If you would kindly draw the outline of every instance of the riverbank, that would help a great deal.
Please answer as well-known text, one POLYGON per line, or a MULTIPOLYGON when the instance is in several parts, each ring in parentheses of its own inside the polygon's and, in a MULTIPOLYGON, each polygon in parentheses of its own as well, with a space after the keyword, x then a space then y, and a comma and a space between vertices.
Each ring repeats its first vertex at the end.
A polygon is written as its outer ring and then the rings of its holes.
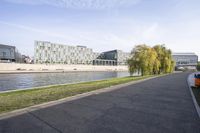
POLYGON ((27 64, 9 63, 0 63, 0 74, 17 73, 46 73, 51 72, 49 73, 55 72, 53 73, 64 72, 81 71, 128 71, 128 66, 103 66, 85 65, 75 65, 57 64, 27 64))
POLYGON ((132 81, 136 81, 149 78, 152 77, 156 77, 154 76, 145 76, 143 77, 130 77, 116 78, 105 80, 96 81, 80 83, 76 84, 60 85, 51 86, 47 87, 43 87, 35 89, 16 91, 8 92, 0 94, 0 113, 3 113, 11 111, 28 107, 35 105, 41 104, 47 102, 53 101, 64 98, 72 96, 79 94, 96 90, 112 86, 130 82, 132 81))
MULTIPOLYGON (((0 93, 3 91, 17 90, 20 89, 26 89, 38 87, 42 87, 51 85, 72 84, 83 82, 87 82, 99 80, 103 80, 111 78, 115 78, 126 77, 130 75, 128 72, 121 71, 119 72, 112 71, 106 72, 101 72, 97 71, 93 72, 82 72, 74 71, 74 72, 54 73, 25 73, 5 74, 0 74, 0 93)), ((136 76, 138 75, 133 75, 136 76)))

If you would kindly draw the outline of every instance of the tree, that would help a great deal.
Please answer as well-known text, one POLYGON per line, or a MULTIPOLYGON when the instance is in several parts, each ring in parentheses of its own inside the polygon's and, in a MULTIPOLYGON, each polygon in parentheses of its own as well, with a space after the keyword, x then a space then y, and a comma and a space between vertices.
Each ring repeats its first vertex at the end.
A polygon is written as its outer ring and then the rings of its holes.
POLYGON ((147 74, 155 74, 155 73, 159 68, 158 69, 159 64, 160 64, 158 59, 156 58, 158 57, 157 53, 153 48, 149 48, 148 51, 147 55, 148 53, 148 58, 146 60, 148 63, 148 71, 149 73, 147 74))
POLYGON ((153 47, 157 53, 158 55, 158 59, 160 62, 160 67, 159 74, 162 73, 168 73, 173 72, 175 63, 174 62, 172 57, 172 53, 171 50, 166 48, 165 45, 157 45, 153 47))
POLYGON ((138 45, 132 50, 131 55, 132 55, 131 59, 128 61, 129 67, 129 71, 131 71, 131 73, 138 71, 140 71, 142 75, 143 77, 143 75, 147 75, 148 69, 148 63, 146 59, 148 58, 148 53, 149 47, 145 45, 138 45))
POLYGON ((175 64, 172 58, 171 51, 171 50, 166 48, 165 45, 157 45, 153 47, 148 46, 144 44, 142 45, 138 45, 134 47, 131 53, 131 57, 128 61, 128 63, 130 75, 134 75, 132 74, 136 72, 141 72, 141 75, 148 75, 164 73, 168 73, 173 72, 174 68, 174 64, 175 64))
POLYGON ((200 70, 200 62, 198 62, 197 69, 199 72, 200 70))
POLYGON ((153 72, 153 74, 159 74, 160 70, 161 63, 160 62, 157 58, 154 63, 153 72))
POLYGON ((154 73, 153 71, 158 69, 155 69, 156 66, 160 64, 158 63, 157 58, 157 54, 155 50, 148 46, 144 44, 142 45, 138 45, 132 50, 131 55, 132 55, 131 60, 130 58, 128 62, 129 66, 129 70, 132 76, 132 73, 137 72, 135 71, 141 72, 142 77, 144 75, 149 75, 154 73))
POLYGON ((139 65, 137 64, 139 64, 136 60, 132 58, 133 59, 129 59, 128 62, 129 66, 128 64, 129 68, 129 71, 131 76, 133 76, 134 73, 139 72, 139 65))
POLYGON ((165 46, 163 45, 157 45, 153 47, 155 51, 156 51, 158 56, 157 59, 158 59, 160 63, 159 72, 158 71, 159 75, 163 70, 164 72, 164 67, 165 65, 164 60, 165 52, 164 54, 165 48, 165 46))

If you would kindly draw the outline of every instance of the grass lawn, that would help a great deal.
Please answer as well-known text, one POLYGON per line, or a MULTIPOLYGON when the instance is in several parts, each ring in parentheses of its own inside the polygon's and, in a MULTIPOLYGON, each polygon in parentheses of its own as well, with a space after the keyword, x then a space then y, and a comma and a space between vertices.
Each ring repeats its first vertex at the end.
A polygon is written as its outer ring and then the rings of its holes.
POLYGON ((25 90, 14 91, 10 92, 0 93, 0 113, 2 113, 12 111, 17 109, 21 109, 27 107, 39 104, 46 102, 52 101, 83 93, 111 86, 129 82, 143 79, 148 78, 154 76, 146 76, 142 77, 131 77, 115 78, 104 80, 88 82, 74 84, 62 85, 58 85, 33 89, 25 90))

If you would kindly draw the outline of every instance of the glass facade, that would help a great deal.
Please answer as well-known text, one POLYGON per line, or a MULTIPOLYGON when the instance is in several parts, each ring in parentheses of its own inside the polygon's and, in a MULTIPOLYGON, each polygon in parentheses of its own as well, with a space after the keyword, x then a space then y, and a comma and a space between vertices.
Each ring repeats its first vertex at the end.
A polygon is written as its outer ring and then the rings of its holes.
POLYGON ((21 62, 21 55, 14 46, 12 46, 0 44, 0 62, 21 62))

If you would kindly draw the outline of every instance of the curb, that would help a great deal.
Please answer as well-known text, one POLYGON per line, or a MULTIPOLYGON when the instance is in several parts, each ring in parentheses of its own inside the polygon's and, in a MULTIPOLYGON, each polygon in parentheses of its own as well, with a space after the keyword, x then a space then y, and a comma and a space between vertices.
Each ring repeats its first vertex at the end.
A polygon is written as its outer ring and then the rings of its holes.
POLYGON ((6 119, 17 116, 34 111, 45 108, 60 104, 62 104, 62 103, 71 101, 80 99, 88 96, 101 94, 102 93, 108 92, 120 89, 127 86, 143 82, 148 80, 157 78, 162 77, 168 75, 168 74, 164 75, 161 75, 144 79, 139 80, 126 83, 113 86, 112 86, 105 88, 84 93, 75 95, 73 96, 68 97, 54 101, 52 101, 36 105, 28 107, 21 109, 15 110, 13 111, 0 114, 0 120, 6 119))
POLYGON ((189 77, 194 74, 196 73, 193 73, 189 75, 187 79, 188 87, 190 91, 193 101, 195 107, 198 115, 200 119, 200 108, 193 93, 192 89, 189 83, 189 77))

